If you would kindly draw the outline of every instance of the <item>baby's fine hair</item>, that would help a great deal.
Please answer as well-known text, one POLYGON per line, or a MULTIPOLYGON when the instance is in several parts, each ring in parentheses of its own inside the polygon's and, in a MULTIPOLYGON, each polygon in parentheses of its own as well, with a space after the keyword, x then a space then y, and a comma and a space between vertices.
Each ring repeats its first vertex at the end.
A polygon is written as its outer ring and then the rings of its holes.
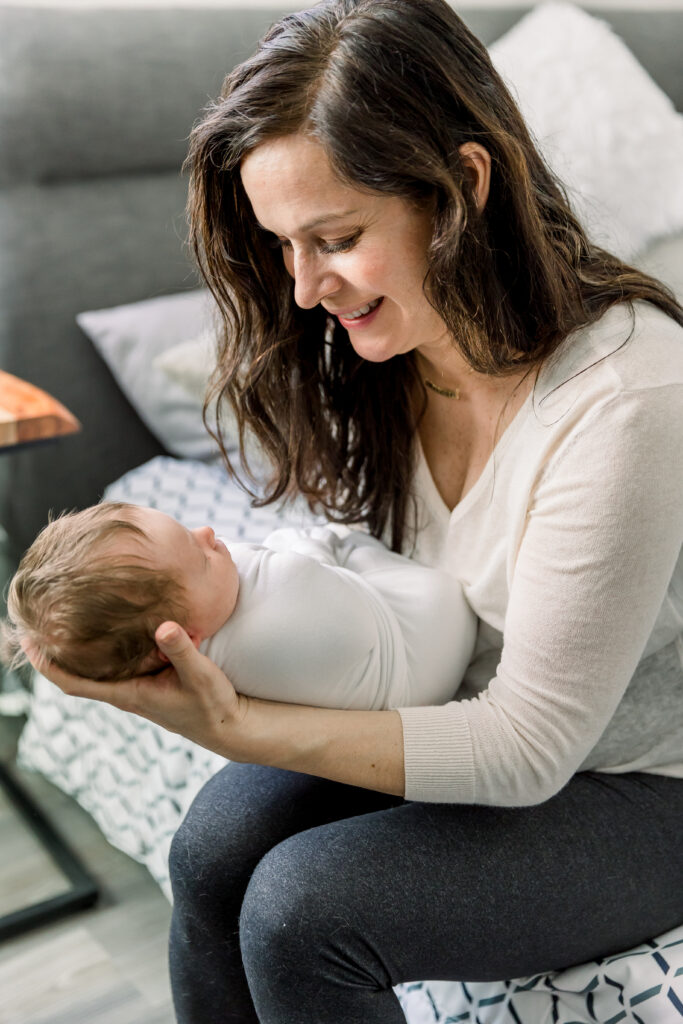
POLYGON ((136 520, 136 506, 124 503, 105 502, 81 511, 66 512, 49 522, 24 555, 7 591, 8 617, 0 629, 0 658, 14 668, 27 661, 21 640, 28 641, 41 655, 71 673, 95 679, 121 680, 135 675, 156 646, 154 632, 166 618, 182 622, 186 615, 181 586, 171 573, 151 568, 144 560, 146 543, 154 542, 136 520), (117 557, 112 542, 123 538, 131 542, 131 557, 117 557), (133 552, 139 543, 140 559, 133 552))

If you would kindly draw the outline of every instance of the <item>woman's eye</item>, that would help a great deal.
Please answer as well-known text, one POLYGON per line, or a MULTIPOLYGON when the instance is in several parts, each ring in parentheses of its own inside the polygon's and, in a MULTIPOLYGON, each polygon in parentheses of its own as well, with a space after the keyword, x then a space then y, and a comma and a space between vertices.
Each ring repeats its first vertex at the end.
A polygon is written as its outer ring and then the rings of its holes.
POLYGON ((332 254, 347 251, 353 247, 359 236, 357 234, 335 243, 323 243, 320 247, 322 252, 326 254, 332 254))
MULTIPOLYGON (((324 254, 332 254, 344 252, 350 250, 356 242, 359 236, 357 232, 356 234, 338 242, 331 243, 319 242, 319 250, 324 254)), ((288 250, 292 248, 291 242, 286 239, 281 239, 274 237, 269 243, 271 248, 275 249, 288 250)))

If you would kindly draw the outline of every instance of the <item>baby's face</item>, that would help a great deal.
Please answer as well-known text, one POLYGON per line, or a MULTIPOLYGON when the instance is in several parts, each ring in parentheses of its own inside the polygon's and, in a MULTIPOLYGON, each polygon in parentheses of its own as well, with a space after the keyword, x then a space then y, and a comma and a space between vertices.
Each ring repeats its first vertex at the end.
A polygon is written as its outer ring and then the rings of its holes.
POLYGON ((166 514, 152 508, 140 508, 136 513, 136 521, 150 538, 150 544, 144 542, 144 562, 163 571, 171 572, 182 586, 184 601, 190 612, 186 630, 203 639, 212 635, 229 619, 236 605, 239 587, 238 571, 225 544, 216 537, 212 528, 208 526, 190 530, 166 514))

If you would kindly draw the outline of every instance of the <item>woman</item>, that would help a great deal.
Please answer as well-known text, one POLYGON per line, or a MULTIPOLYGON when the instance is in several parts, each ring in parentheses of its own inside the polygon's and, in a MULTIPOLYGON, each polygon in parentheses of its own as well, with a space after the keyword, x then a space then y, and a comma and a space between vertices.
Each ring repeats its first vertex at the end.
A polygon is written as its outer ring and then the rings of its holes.
POLYGON ((174 996, 180 1023, 396 1024, 404 1018, 391 986, 420 978, 484 980, 535 974, 622 950, 683 922, 681 823, 683 809, 680 624, 683 469, 678 441, 683 423, 683 310, 663 286, 589 243, 483 48, 443 0, 332 0, 274 25, 255 54, 228 77, 222 97, 192 133, 191 235, 205 278, 221 306, 226 331, 214 388, 259 439, 274 467, 265 502, 299 492, 337 521, 361 524, 392 547, 455 572, 480 620, 478 644, 458 699, 444 706, 371 712, 322 710, 242 698, 172 622, 160 626, 157 639, 176 669, 116 686, 72 678, 47 665, 47 674, 68 692, 112 701, 220 752, 233 761, 204 787, 175 838, 171 858, 175 905, 170 949, 174 996))

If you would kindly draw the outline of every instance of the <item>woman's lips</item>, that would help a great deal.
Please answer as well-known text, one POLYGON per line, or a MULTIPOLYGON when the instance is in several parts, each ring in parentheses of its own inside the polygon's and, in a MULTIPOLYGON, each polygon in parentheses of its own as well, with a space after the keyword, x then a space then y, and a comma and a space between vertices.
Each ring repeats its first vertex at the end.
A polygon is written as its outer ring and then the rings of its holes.
POLYGON ((374 319, 381 309, 383 304, 383 296, 377 306, 366 314, 357 318, 349 319, 337 314, 337 317, 342 326, 348 329, 358 329, 369 325, 374 319))

